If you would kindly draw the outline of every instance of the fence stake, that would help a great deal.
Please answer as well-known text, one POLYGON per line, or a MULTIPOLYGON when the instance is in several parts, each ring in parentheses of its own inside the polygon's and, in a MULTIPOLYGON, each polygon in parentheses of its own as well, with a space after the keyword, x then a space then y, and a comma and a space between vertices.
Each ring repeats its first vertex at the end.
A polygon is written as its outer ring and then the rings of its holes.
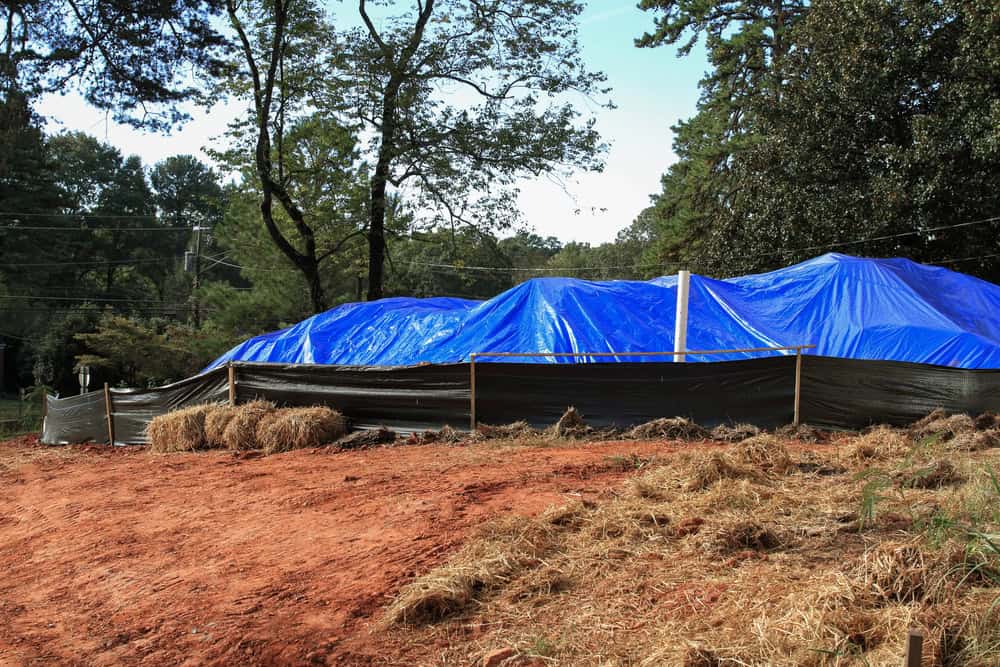
POLYGON ((475 367, 476 353, 470 353, 470 431, 475 432, 477 424, 476 407, 476 382, 475 367))
POLYGON ((922 660, 923 631, 918 628, 911 628, 908 634, 904 664, 904 667, 920 667, 922 660))
POLYGON ((236 402, 236 386, 235 367, 232 362, 229 362, 228 367, 228 390, 229 406, 235 406, 236 402))
POLYGON ((800 405, 801 383, 802 351, 802 347, 797 347, 796 352, 795 381, 794 390, 794 398, 793 425, 797 427, 800 423, 800 405))
POLYGON ((114 433, 112 401, 109 385, 106 381, 104 384, 104 393, 106 404, 106 414, 109 440, 109 444, 113 446, 115 443, 114 433))

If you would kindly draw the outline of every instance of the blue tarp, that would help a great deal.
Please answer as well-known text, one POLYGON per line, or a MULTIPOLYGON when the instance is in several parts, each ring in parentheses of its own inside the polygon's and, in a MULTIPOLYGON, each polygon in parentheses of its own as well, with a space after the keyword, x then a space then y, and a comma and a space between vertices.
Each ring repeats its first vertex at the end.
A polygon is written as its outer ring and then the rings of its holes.
MULTIPOLYGON (((904 361, 967 368, 1000 368, 1000 287, 961 273, 899 259, 867 259, 832 253, 773 272, 720 280, 691 275, 687 349, 697 350, 816 345, 809 353, 835 357, 904 361)), ((317 364, 395 366, 468 361, 472 352, 650 352, 673 350, 677 277, 671 276, 645 281, 589 281, 566 278, 533 278, 485 302, 448 298, 392 298, 340 306, 288 328, 249 339, 213 362, 206 370, 234 361, 317 364)), ((482 361, 569 363, 584 361, 665 361, 664 356, 596 358, 487 358, 482 361)), ((688 361, 718 361, 760 356, 751 352, 720 355, 688 355, 688 361)))

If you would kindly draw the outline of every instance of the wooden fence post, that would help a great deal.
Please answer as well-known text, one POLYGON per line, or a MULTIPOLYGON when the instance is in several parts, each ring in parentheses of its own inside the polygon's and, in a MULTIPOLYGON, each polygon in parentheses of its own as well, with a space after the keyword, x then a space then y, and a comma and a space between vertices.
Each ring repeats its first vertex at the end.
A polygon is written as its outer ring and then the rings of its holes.
POLYGON ((796 351, 795 382, 794 387, 794 398, 793 425, 797 427, 800 423, 800 405, 801 383, 802 353, 802 348, 797 346, 796 351))
POLYGON ((476 405, 476 382, 475 367, 476 353, 470 353, 470 432, 475 432, 477 424, 476 405))
POLYGON ((228 367, 228 390, 229 406, 235 406, 236 402, 236 378, 235 367, 232 362, 229 362, 228 367))
POLYGON ((109 439, 109 444, 113 446, 115 443, 114 432, 112 399, 109 385, 106 381, 104 384, 104 393, 106 404, 106 414, 109 439))
POLYGON ((904 667, 920 667, 922 662, 923 631, 918 628, 911 628, 908 634, 906 646, 906 651, 904 663, 904 667))

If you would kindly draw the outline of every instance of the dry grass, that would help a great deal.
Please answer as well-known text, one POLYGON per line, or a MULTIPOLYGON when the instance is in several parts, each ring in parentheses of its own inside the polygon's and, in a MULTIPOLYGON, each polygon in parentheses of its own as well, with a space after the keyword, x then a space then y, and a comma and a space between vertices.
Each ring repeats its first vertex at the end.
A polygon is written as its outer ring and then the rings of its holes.
POLYGON ((209 405, 198 405, 174 411, 153 418, 146 429, 150 442, 149 451, 160 453, 200 450, 206 448, 206 437, 205 428, 207 416, 220 408, 220 407, 210 403, 209 405))
POLYGON ((226 446, 223 440, 223 435, 226 428, 235 415, 237 408, 226 405, 220 405, 216 409, 209 412, 205 417, 205 421, 204 425, 206 446, 209 448, 225 448, 226 446))
POLYGON ((761 430, 757 427, 750 424, 738 423, 736 424, 721 424, 712 429, 710 433, 711 438, 718 441, 735 443, 760 434, 761 430))
POLYGON ((549 430, 550 436, 555 438, 570 439, 579 439, 586 438, 592 435, 594 431, 593 428, 586 424, 582 416, 575 407, 570 406, 564 413, 556 423, 549 430))
POLYGON ((783 474, 789 470, 792 465, 792 460, 788 450, 780 438, 767 434, 761 434, 746 439, 735 445, 735 455, 741 463, 755 467, 765 472, 770 472, 778 474, 783 474))
POLYGON ((327 407, 312 407, 282 408, 263 415, 257 423, 255 435, 258 444, 266 454, 273 454, 297 449, 316 448, 336 440, 346 434, 346 421, 340 413, 327 407))
POLYGON ((554 507, 534 519, 517 519, 520 534, 545 536, 524 550, 515 538, 493 539, 488 531, 470 540, 452 560, 410 585, 387 611, 387 621, 397 628, 385 636, 405 648, 397 663, 460 664, 473 664, 495 647, 513 647, 520 655, 534 655, 541 637, 547 665, 745 665, 812 666, 901 664, 907 628, 918 627, 925 631, 925 665, 996 665, 1000 647, 1000 598, 998 557, 955 526, 976 525, 986 532, 1000 532, 1000 497, 985 466, 1000 469, 1000 449, 947 453, 955 477, 943 485, 890 485, 879 493, 874 520, 860 533, 857 521, 867 480, 858 475, 874 463, 887 471, 948 473, 939 463, 945 445, 915 455, 905 434, 885 429, 809 449, 770 438, 712 452, 685 451, 647 465, 617 492, 599 499, 554 507), (421 603, 420 591, 430 591, 430 602, 421 603))
POLYGON ((976 429, 974 420, 966 414, 957 414, 945 417, 941 411, 936 410, 914 424, 911 428, 910 433, 915 440, 925 440, 932 439, 937 442, 947 442, 960 435, 973 433, 976 429))
POLYGON ((541 432, 531 427, 527 422, 519 421, 504 425, 498 425, 478 424, 476 430, 475 436, 479 439, 488 440, 512 440, 539 436, 541 432))
POLYGON ((846 457, 857 463, 861 463, 901 459, 909 453, 913 445, 912 441, 905 432, 888 426, 880 425, 854 438, 846 449, 846 457))
POLYGON ((257 427, 262 418, 276 409, 272 402, 261 400, 256 400, 236 407, 232 416, 222 433, 221 442, 228 449, 236 451, 259 449, 256 434, 257 427))
POLYGON ((672 418, 660 418, 638 425, 628 431, 627 436, 632 439, 656 439, 679 440, 705 440, 710 436, 709 432, 699 425, 683 417, 674 417, 672 418))

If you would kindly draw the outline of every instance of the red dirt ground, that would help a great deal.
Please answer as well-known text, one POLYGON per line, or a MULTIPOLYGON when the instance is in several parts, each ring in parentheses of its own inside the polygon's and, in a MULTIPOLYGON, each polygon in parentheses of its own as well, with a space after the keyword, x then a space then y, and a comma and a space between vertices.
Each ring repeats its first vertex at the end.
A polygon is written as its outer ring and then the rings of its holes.
POLYGON ((532 513, 579 495, 599 495, 618 485, 626 473, 609 457, 634 453, 644 456, 669 453, 677 444, 617 442, 546 447, 504 447, 496 444, 412 446, 340 453, 312 449, 264 458, 238 458, 227 452, 154 455, 142 448, 42 447, 32 436, 0 443, 0 663, 117 664, 362 664, 391 662, 370 627, 401 586, 446 559, 471 529, 490 517, 507 512, 532 513))

